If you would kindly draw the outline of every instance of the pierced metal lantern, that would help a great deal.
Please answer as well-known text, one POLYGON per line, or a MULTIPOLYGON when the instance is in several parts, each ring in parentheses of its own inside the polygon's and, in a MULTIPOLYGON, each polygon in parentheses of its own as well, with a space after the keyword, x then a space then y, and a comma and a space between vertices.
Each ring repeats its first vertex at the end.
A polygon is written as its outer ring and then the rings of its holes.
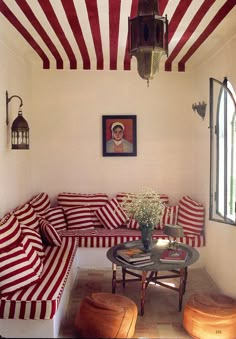
POLYGON ((21 107, 19 109, 17 118, 13 121, 11 129, 12 149, 29 149, 29 127, 27 121, 23 118, 21 107))
POLYGON ((21 97, 17 95, 13 95, 9 97, 8 92, 7 90, 6 92, 6 124, 8 127, 9 121, 9 117, 8 106, 10 102, 13 98, 17 98, 20 102, 17 118, 13 121, 11 129, 11 137, 12 149, 17 149, 22 150, 29 149, 29 127, 27 122, 24 118, 22 114, 22 111, 23 101, 21 97))
POLYGON ((129 23, 129 51, 132 56, 136 56, 138 72, 141 78, 146 79, 149 85, 149 80, 154 78, 154 76, 158 70, 161 57, 165 54, 168 56, 168 23, 167 16, 163 17, 159 15, 158 5, 156 0, 139 0, 138 9, 138 16, 130 19, 128 19, 129 23))

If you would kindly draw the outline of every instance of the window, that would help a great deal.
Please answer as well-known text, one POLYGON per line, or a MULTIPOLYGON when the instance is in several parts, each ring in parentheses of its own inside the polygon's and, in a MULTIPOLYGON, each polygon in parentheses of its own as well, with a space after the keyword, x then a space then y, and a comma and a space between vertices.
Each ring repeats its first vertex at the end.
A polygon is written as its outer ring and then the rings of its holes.
POLYGON ((233 87, 226 77, 223 82, 210 78, 210 150, 211 154, 210 159, 210 220, 213 220, 230 224, 236 224, 236 139, 236 96, 233 87))

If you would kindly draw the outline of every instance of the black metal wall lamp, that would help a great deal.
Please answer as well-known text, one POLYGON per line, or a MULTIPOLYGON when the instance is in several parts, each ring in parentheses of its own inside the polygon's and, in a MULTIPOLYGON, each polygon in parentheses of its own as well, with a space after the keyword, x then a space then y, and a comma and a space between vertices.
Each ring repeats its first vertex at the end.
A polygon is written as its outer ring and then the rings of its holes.
POLYGON ((24 118, 22 114, 22 111, 23 101, 21 97, 17 95, 13 95, 9 97, 8 92, 7 90, 6 92, 6 123, 8 126, 9 122, 9 113, 8 106, 10 101, 14 98, 18 98, 20 101, 19 109, 17 118, 13 121, 11 129, 11 137, 12 149, 18 149, 22 150, 25 149, 29 149, 29 127, 27 122, 24 118))
POLYGON ((206 112, 206 108, 207 104, 203 101, 201 102, 197 103, 199 104, 194 103, 196 104, 192 104, 192 108, 195 112, 196 110, 199 115, 200 117, 201 115, 202 119, 204 119, 206 112))

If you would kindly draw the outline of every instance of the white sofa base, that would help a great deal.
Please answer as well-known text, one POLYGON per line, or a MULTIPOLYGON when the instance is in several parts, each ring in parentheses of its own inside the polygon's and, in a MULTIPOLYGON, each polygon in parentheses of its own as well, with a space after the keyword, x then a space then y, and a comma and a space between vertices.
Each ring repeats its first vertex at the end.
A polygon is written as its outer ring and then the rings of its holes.
POLYGON ((63 320, 65 318, 72 289, 77 275, 78 263, 78 257, 79 256, 75 255, 67 280, 61 299, 58 310, 52 319, 47 320, 39 319, 41 320, 26 319, 28 320, 20 319, 0 319, 0 336, 8 338, 58 338, 63 320))

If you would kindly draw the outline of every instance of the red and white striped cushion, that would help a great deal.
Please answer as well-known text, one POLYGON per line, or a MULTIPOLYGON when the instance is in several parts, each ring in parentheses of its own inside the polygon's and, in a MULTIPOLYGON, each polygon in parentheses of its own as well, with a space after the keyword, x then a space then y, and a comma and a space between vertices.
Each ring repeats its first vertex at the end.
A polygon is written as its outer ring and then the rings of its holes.
POLYGON ((128 218, 128 217, 119 204, 116 198, 112 198, 107 204, 96 211, 95 212, 96 216, 97 216, 103 226, 108 229, 113 229, 123 225, 127 222, 128 218))
POLYGON ((17 208, 13 211, 13 213, 16 217, 20 223, 30 227, 38 231, 39 229, 39 222, 35 212, 31 205, 30 205, 27 203, 17 208))
POLYGON ((41 236, 38 231, 35 230, 29 227, 22 224, 21 225, 22 234, 29 239, 34 250, 35 249, 37 251, 38 255, 41 259, 43 259, 45 255, 45 253, 41 236))
POLYGON ((179 206, 177 205, 173 206, 166 206, 164 209, 164 211, 162 217, 160 221, 160 229, 164 229, 163 228, 165 224, 170 224, 175 225, 177 224, 178 212, 179 206))
POLYGON ((16 291, 26 286, 28 286, 40 280, 40 275, 42 271, 43 266, 36 252, 32 248, 30 241, 25 237, 17 246, 7 251, 1 253, 0 260, 0 293, 3 295, 16 291))
POLYGON ((67 223, 65 217, 64 211, 62 207, 56 206, 58 207, 53 207, 49 209, 45 212, 44 217, 57 231, 66 229, 67 227, 67 223))
MULTIPOLYGON (((59 307, 64 288, 68 278, 77 249, 77 240, 73 237, 63 237, 61 246, 47 246, 45 251, 44 268, 39 281, 31 286, 27 286, 13 293, 11 293, 0 299, 0 319, 52 319, 59 307)), ((66 229, 61 232, 68 232, 66 229)))
POLYGON ((59 234, 58 234, 56 230, 48 221, 44 219, 40 219, 40 232, 43 240, 46 245, 59 246, 61 245, 61 238, 59 234))
POLYGON ((93 219, 93 215, 89 207, 83 206, 79 206, 77 207, 69 208, 65 210, 66 219, 67 221, 67 225, 68 229, 94 229, 93 219))
MULTIPOLYGON (((109 198, 107 194, 103 193, 85 194, 81 193, 71 193, 63 192, 58 194, 57 201, 59 206, 61 206, 65 209, 72 207, 82 206, 86 206, 89 207, 92 212, 96 211, 98 209, 106 204, 109 200, 109 198)), ((93 225, 97 227, 102 226, 100 221, 95 214, 96 213, 91 213, 93 214, 93 225)))
POLYGON ((179 207, 177 223, 181 226, 183 227, 184 231, 191 233, 199 234, 202 232, 204 225, 204 221, 205 211, 204 206, 186 195, 181 198, 179 202, 179 207))
POLYGON ((134 229, 139 229, 139 222, 138 224, 137 220, 131 218, 131 220, 130 218, 127 224, 127 228, 134 229))
POLYGON ((8 214, 3 218, 1 219, 0 224, 0 252, 8 249, 14 246, 20 241, 21 235, 21 230, 19 222, 15 216, 10 214, 8 214))
POLYGON ((50 208, 51 204, 48 194, 44 192, 38 194, 31 199, 29 200, 29 204, 32 206, 36 213, 40 215, 44 213, 46 210, 50 208))

